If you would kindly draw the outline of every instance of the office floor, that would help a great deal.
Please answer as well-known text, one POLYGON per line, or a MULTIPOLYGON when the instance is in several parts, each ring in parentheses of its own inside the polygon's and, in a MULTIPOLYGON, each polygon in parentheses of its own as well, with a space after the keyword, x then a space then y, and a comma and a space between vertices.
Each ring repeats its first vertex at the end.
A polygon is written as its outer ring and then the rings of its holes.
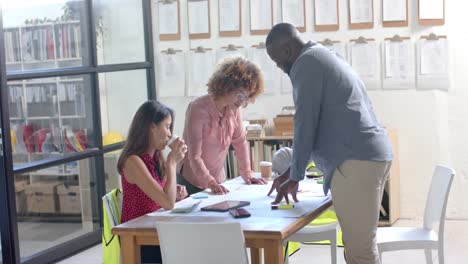
MULTIPOLYGON (((447 264, 468 263, 468 221, 448 220, 446 223, 446 253, 445 260, 447 264)), ((302 245, 300 250, 290 258, 290 263, 295 264, 330 263, 330 251, 329 246, 302 245)), ((383 259, 382 264, 388 264, 425 263, 425 258, 423 250, 412 250, 408 251, 404 251, 388 252, 383 254, 383 259)), ((59 262, 59 264, 98 264, 102 263, 102 248, 100 244, 81 253, 59 262)), ((406 220, 400 220, 394 226, 420 226, 421 222, 406 220)), ((338 248, 338 264, 345 264, 343 256, 343 248, 338 248)), ((433 253, 434 259, 437 264, 437 255, 433 253)))

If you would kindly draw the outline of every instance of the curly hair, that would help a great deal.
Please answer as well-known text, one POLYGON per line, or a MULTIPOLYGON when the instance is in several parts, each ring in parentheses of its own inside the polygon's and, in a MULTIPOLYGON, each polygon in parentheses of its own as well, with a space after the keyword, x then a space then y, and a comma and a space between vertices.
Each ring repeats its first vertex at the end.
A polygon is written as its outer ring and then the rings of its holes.
POLYGON ((224 96, 234 91, 241 89, 247 89, 249 100, 253 100, 264 91, 264 80, 262 72, 257 64, 247 59, 240 56, 235 57, 230 57, 223 60, 217 67, 215 71, 210 78, 208 82, 208 93, 217 98, 224 96))

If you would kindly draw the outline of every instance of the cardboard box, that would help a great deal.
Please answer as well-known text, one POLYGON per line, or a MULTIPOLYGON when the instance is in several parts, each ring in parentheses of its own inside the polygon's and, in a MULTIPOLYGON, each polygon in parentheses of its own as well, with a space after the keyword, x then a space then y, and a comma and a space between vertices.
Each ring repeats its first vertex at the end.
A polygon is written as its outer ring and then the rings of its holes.
POLYGON ((78 185, 68 185, 62 184, 57 187, 57 191, 59 199, 60 208, 60 212, 66 214, 81 214, 81 206, 80 189, 78 185))
POLYGON ((274 135, 277 136, 290 136, 294 134, 294 116, 292 115, 280 115, 274 118, 273 117, 274 127, 274 135))
POLYGON ((26 186, 25 189, 28 211, 34 213, 56 213, 59 207, 58 203, 57 194, 57 186, 60 184, 56 182, 39 182, 26 186))
POLYGON ((21 180, 23 181, 16 181, 15 184, 15 193, 16 199, 15 197, 16 203, 16 210, 18 214, 25 214, 27 211, 27 203, 25 191, 25 188, 28 184, 29 183, 25 180, 21 180))

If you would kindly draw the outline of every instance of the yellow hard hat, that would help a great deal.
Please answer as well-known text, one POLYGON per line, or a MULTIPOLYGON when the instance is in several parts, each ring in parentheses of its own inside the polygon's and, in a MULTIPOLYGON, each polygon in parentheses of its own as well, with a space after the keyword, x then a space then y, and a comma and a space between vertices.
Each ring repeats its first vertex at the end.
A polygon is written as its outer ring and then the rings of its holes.
POLYGON ((103 137, 103 145, 108 145, 120 142, 125 140, 124 139, 123 136, 116 132, 111 132, 113 131, 109 132, 103 137))

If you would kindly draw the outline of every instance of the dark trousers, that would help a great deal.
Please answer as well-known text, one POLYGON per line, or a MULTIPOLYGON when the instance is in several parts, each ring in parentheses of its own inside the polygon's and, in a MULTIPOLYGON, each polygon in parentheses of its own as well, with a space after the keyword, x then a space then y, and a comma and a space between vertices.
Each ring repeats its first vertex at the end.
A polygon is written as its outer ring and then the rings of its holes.
POLYGON ((189 195, 203 191, 205 189, 201 189, 193 185, 189 182, 181 175, 179 173, 177 181, 177 183, 185 186, 188 193, 188 195, 189 195))
POLYGON ((141 246, 141 263, 144 264, 162 264, 162 258, 160 248, 160 246, 141 246))

